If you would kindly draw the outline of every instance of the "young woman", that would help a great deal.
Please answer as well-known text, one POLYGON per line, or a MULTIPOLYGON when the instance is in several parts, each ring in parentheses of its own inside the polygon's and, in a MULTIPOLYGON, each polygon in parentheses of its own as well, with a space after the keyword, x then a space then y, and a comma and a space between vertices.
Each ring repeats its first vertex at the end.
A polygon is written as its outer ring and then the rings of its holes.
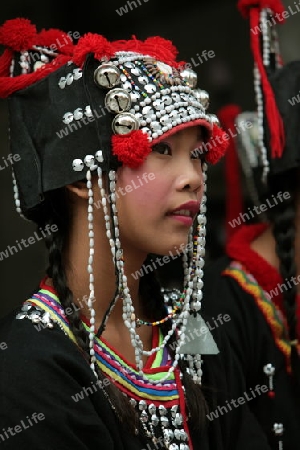
MULTIPOLYGON (((244 222, 251 221, 255 223, 243 223, 233 230, 226 244, 226 255, 206 266, 204 281, 205 312, 214 316, 227 314, 232 318, 224 328, 228 335, 233 349, 240 363, 248 390, 258 385, 265 385, 269 388, 263 395, 254 397, 249 406, 258 419, 272 449, 295 450, 299 444, 300 404, 300 308, 299 209, 299 195, 300 191, 299 178, 300 157, 299 136, 300 106, 296 101, 300 86, 300 61, 292 61, 270 76, 270 82, 275 94, 277 106, 283 120, 285 135, 285 145, 281 157, 273 158, 267 119, 265 123, 265 139, 269 172, 266 186, 263 182, 257 185, 261 203, 240 212, 244 222), (260 213, 266 214, 268 220, 260 222, 260 213)), ((258 139, 252 142, 253 159, 259 161, 256 170, 263 169, 258 139)), ((248 152, 249 148, 239 148, 240 153, 248 152)))
POLYGON ((177 51, 170 41, 157 37, 147 39, 109 42, 101 35, 88 33, 73 44, 69 36, 56 29, 38 31, 29 20, 21 18, 7 21, 0 29, 0 41, 6 48, 0 60, 0 96, 9 99, 11 151, 20 154, 20 163, 14 166, 13 181, 17 211, 24 217, 35 222, 39 233, 44 236, 49 255, 49 264, 41 284, 20 307, 2 320, 0 330, 1 353, 0 392, 0 441, 3 448, 84 449, 149 449, 168 448, 172 450, 211 449, 269 449, 267 444, 249 410, 243 395, 244 388, 226 342, 217 332, 210 334, 200 315, 205 242, 205 184, 207 163, 214 163, 223 155, 226 146, 215 116, 207 112, 208 94, 196 87, 197 75, 185 64, 176 60, 177 51), (173 256, 183 253, 184 285, 180 295, 163 293, 154 273, 155 265, 167 264, 173 256), (229 402, 238 398, 243 400, 233 407, 229 402), (203 146, 216 138, 219 145, 203 146), (193 235, 195 219, 197 234, 193 235))

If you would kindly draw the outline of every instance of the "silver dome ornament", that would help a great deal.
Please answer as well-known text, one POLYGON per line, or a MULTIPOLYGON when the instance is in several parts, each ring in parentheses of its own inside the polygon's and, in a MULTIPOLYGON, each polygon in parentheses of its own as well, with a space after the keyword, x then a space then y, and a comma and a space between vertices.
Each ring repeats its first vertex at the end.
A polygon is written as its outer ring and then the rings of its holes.
POLYGON ((205 110, 207 110, 209 106, 210 100, 208 92, 204 90, 200 89, 194 89, 193 92, 198 101, 201 103, 205 110))
POLYGON ((114 119, 112 123, 112 129, 115 134, 121 135, 125 135, 131 132, 131 131, 138 130, 139 128, 139 122, 136 117, 132 114, 127 112, 123 112, 125 113, 118 114, 114 119))
POLYGON ((110 91, 106 94, 105 101, 105 105, 106 107, 110 112, 118 114, 119 113, 124 112, 129 110, 131 106, 131 98, 130 93, 123 89, 119 88, 115 88, 110 91))
POLYGON ((196 87, 197 83, 197 76, 196 72, 191 69, 187 68, 185 69, 183 69, 180 73, 181 78, 188 84, 188 86, 192 88, 192 89, 196 87))
POLYGON ((72 163, 72 167, 74 171, 82 171, 84 168, 84 164, 82 160, 80 159, 74 159, 72 163))
POLYGON ((108 89, 112 88, 116 86, 120 83, 120 78, 121 74, 120 71, 117 66, 113 65, 114 64, 104 63, 106 64, 102 64, 95 70, 94 75, 94 80, 96 84, 102 87, 104 87, 108 89))

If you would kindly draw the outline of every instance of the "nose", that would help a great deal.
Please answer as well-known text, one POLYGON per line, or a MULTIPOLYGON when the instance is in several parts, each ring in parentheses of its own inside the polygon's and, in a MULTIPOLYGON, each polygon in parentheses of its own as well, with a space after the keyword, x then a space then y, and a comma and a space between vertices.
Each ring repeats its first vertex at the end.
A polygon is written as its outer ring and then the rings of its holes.
POLYGON ((203 193, 204 182, 204 178, 201 161, 188 158, 185 162, 181 161, 179 168, 179 175, 177 179, 177 190, 181 191, 184 190, 197 193, 203 193))

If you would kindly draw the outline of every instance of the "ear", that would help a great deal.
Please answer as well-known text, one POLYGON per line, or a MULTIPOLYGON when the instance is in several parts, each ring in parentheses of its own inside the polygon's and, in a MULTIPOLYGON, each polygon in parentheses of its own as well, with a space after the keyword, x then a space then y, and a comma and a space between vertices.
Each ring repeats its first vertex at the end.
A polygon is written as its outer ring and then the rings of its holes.
POLYGON ((79 181, 74 183, 66 185, 66 189, 72 194, 79 197, 80 198, 84 199, 88 199, 88 189, 86 185, 86 182, 82 181, 79 181))

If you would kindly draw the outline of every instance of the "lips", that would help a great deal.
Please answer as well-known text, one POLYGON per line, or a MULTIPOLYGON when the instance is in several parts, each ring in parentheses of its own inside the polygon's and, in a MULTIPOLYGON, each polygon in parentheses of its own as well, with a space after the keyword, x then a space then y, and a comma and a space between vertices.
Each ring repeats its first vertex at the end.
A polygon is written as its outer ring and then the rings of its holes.
POLYGON ((169 215, 180 216, 184 216, 194 218, 194 216, 198 213, 200 208, 200 204, 196 201, 190 201, 180 205, 169 213, 167 214, 169 215))

